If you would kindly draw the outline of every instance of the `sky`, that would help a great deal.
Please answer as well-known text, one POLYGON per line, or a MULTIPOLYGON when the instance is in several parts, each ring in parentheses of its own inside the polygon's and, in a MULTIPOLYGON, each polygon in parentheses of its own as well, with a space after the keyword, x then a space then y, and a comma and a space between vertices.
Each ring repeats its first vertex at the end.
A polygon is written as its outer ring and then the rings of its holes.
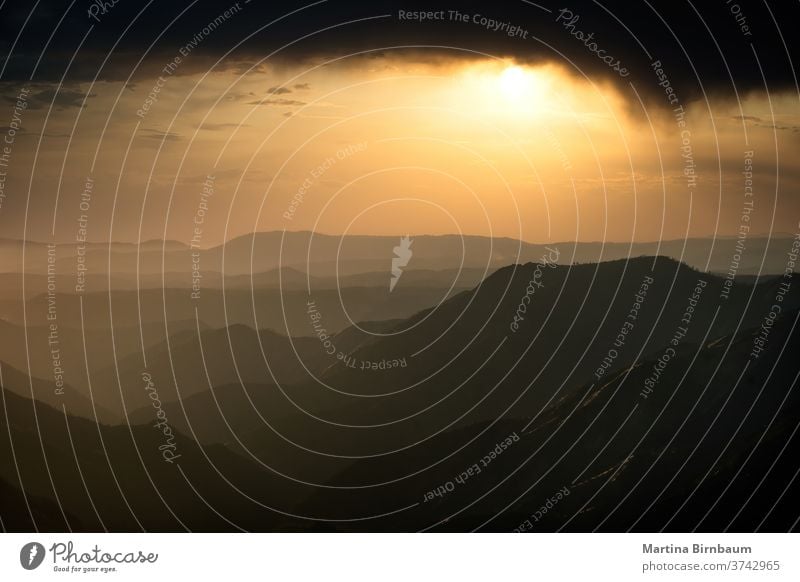
POLYGON ((623 3, 530 4, 461 2, 458 16, 439 3, 282 3, 280 7, 198 1, 181 7, 120 2, 104 12, 91 2, 40 2, 33 7, 3 6, 0 131, 6 159, 0 158, 0 225, 4 237, 70 242, 83 225, 90 241, 130 241, 169 238, 211 246, 257 230, 309 230, 337 234, 473 234, 519 238, 530 242, 675 239, 690 236, 735 236, 744 225, 750 234, 797 232, 800 215, 799 177, 800 111, 792 54, 787 46, 789 15, 759 3, 741 2, 740 19, 724 3, 702 10, 689 3, 646 3, 634 9, 623 3), (406 15, 422 10, 427 19, 406 15))

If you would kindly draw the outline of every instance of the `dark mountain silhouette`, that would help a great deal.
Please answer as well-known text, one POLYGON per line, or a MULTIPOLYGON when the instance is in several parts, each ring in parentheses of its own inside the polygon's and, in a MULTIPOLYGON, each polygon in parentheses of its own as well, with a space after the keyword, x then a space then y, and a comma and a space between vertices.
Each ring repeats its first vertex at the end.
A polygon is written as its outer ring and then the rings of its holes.
MULTIPOLYGON (((331 354, 318 336, 294 338, 241 326, 172 332, 169 340, 148 344, 145 363, 135 351, 92 375, 105 394, 123 393, 128 418, 117 427, 92 421, 79 397, 68 411, 33 400, 23 390, 27 377, 11 368, 3 386, 4 413, 0 418, 0 480, 42 502, 42 522, 91 530, 354 530, 513 530, 527 521, 537 530, 719 530, 788 529, 795 518, 796 426, 797 335, 795 326, 800 300, 796 276, 726 287, 725 280, 667 258, 640 257, 632 260, 568 266, 525 264, 501 268, 476 287, 406 318, 367 322, 330 335, 331 354), (175 436, 171 441, 181 455, 179 464, 165 462, 158 447, 164 444, 157 409, 142 374, 146 372, 175 436), (774 319, 762 354, 750 356, 766 321, 774 319), (565 487, 568 493, 535 519, 531 516, 565 487), (264 354, 271 363, 275 379, 265 370, 264 354), (236 375, 230 345, 241 369, 236 375)), ((300 315, 312 326, 306 305, 299 304, 300 315)), ((53 387, 41 380, 44 394, 53 387)))
MULTIPOLYGON (((500 419, 446 432, 416 447, 381 460, 341 460, 345 467, 328 482, 338 489, 304 490, 305 499, 281 488, 264 470, 217 447, 206 448, 210 460, 242 490, 262 500, 266 490, 271 502, 298 503, 292 511, 306 515, 325 515, 334 520, 407 508, 386 519, 363 522, 301 521, 273 515, 241 500, 207 465, 208 461, 190 440, 177 436, 184 476, 152 452, 159 444, 151 427, 99 427, 37 403, 38 430, 31 401, 4 391, 4 415, 16 420, 10 427, 24 486, 39 530, 87 529, 139 530, 139 524, 147 529, 182 530, 182 525, 196 529, 231 530, 235 526, 251 529, 384 530, 447 529, 459 531, 478 528, 501 531, 531 527, 537 531, 570 530, 703 530, 780 531, 789 528, 796 515, 796 420, 800 403, 796 389, 800 365, 793 356, 799 346, 796 311, 777 320, 766 352, 740 375, 741 365, 752 349, 755 330, 750 329, 701 345, 683 344, 652 397, 642 401, 639 392, 657 358, 651 356, 633 368, 621 371, 602 385, 588 385, 529 421, 500 419), (71 439, 95 506, 83 487, 70 448, 71 439), (570 492, 542 514, 540 509, 564 487, 570 492), (484 466, 482 460, 510 437, 514 441, 484 466), (45 454, 61 507, 55 503, 43 459, 45 454), (103 454, 100 436, 108 449, 116 481, 103 454), (474 464, 483 467, 480 473, 464 477, 474 464), (429 493, 446 486, 442 495, 429 493), (127 510, 120 488, 133 511, 127 510)), ((27 530, 31 521, 23 503, 2 513, 7 530, 27 530)), ((2 487, 17 482, 3 431, 2 487)), ((12 484, 9 498, 25 503, 12 484)), ((294 484, 292 490, 298 494, 304 487, 294 484)))
MULTIPOLYGON (((434 440, 473 426, 487 426, 498 417, 516 427, 578 393, 593 381, 605 383, 637 360, 659 354, 676 334, 699 278, 706 282, 686 334, 678 343, 689 346, 709 343, 760 324, 775 300, 778 282, 772 281, 755 286, 737 285, 717 312, 722 280, 693 270, 668 259, 641 258, 634 261, 549 269, 517 335, 509 332, 510 317, 531 276, 532 264, 502 269, 474 292, 461 294, 434 310, 422 313, 396 327, 406 329, 430 316, 425 322, 403 334, 344 342, 351 330, 333 338, 336 348, 358 363, 386 361, 411 355, 456 321, 456 327, 405 368, 366 370, 348 368, 334 358, 312 370, 329 388, 312 381, 276 385, 262 382, 226 384, 171 404, 185 433, 191 430, 203 442, 222 442, 247 458, 268 463, 276 469, 311 481, 332 475, 346 459, 333 459, 327 455, 375 455, 420 441, 412 450, 416 456, 434 440), (634 326, 612 364, 598 380, 594 375, 614 342, 645 276, 659 282, 651 286, 634 326), (403 391, 378 399, 374 395, 403 391)), ((799 306, 797 288, 783 299, 787 310, 799 306)), ((391 454, 393 479, 401 475, 407 464, 394 462, 398 456, 391 454)), ((389 324, 380 333, 392 332, 389 324)))
MULTIPOLYGON (((292 338, 263 330, 259 333, 244 326, 236 325, 223 329, 201 331, 199 338, 196 331, 186 331, 171 337, 168 347, 166 341, 147 350, 147 370, 158 384, 161 401, 168 403, 187 402, 200 393, 209 394, 209 388, 242 382, 253 384, 267 382, 296 383, 307 377, 306 366, 317 371, 323 362, 317 338, 292 338)), ((116 366, 99 371, 97 377, 100 382, 111 383, 117 374, 122 378, 125 391, 130 397, 125 404, 130 411, 143 406, 147 410, 150 406, 149 398, 141 389, 141 372, 144 368, 141 353, 121 360, 116 366)))
MULTIPOLYGON (((359 461, 336 477, 331 483, 379 483, 407 477, 383 487, 344 491, 318 493, 302 507, 305 512, 335 505, 345 514, 356 506, 377 513, 395 506, 398 498, 420 501, 420 509, 402 514, 387 529, 408 529, 521 531, 692 531, 785 531, 793 527, 798 514, 798 464, 797 419, 800 408, 798 386, 800 337, 797 332, 797 310, 777 320, 766 351, 743 370, 758 330, 748 329, 703 345, 683 344, 649 399, 639 395, 660 354, 655 354, 604 382, 582 387, 532 419, 485 421, 444 435, 386 460, 359 461), (480 460, 512 433, 520 439, 484 466, 480 460), (483 469, 478 474, 462 477, 474 464, 483 469), (411 468, 431 468, 415 476, 411 468), (441 486, 440 495, 427 495, 441 486)), ((354 529, 340 524, 324 524, 321 529, 354 529)))
POLYGON ((81 520, 73 515, 69 514, 65 517, 56 503, 48 498, 29 495, 25 495, 22 490, 0 478, 0 528, 4 532, 59 532, 66 531, 70 524, 78 529, 85 529, 81 524, 81 520))
MULTIPOLYGON (((201 449, 191 440, 179 434, 171 441, 180 457, 166 463, 158 447, 165 445, 163 433, 152 426, 133 427, 97 425, 3 390, 3 413, 0 417, 0 479, 25 491, 28 498, 52 500, 50 504, 39 502, 32 506, 33 519, 40 529, 87 531, 225 531, 241 529, 278 529, 280 523, 291 520, 263 506, 292 507, 304 494, 304 486, 281 481, 264 469, 254 465, 218 446, 201 449)), ((31 517, 17 511, 3 516, 5 528, 14 531, 27 530, 31 517)))
POLYGON ((2 375, 3 385, 7 391, 48 404, 59 410, 65 410, 71 414, 89 419, 98 419, 104 422, 112 422, 120 418, 103 406, 97 398, 93 399, 66 383, 59 386, 52 380, 44 380, 30 376, 4 363, 0 363, 0 374, 2 375))
MULTIPOLYGON (((25 327, 0 320, 0 343, 3 360, 9 365, 19 370, 29 371, 32 376, 52 382, 55 376, 53 358, 55 349, 65 381, 85 395, 89 394, 86 373, 87 363, 93 374, 112 363, 136 354, 140 356, 143 344, 146 349, 166 340, 166 332, 162 323, 147 323, 142 326, 115 326, 112 339, 112 329, 88 325, 83 329, 58 324, 57 334, 51 338, 51 327, 44 325, 28 325, 26 337, 25 327), (58 343, 51 343, 50 339, 56 339, 58 343)), ((170 331, 178 335, 187 329, 197 329, 196 321, 175 321, 170 323, 170 331)), ((97 383, 99 398, 106 390, 105 384, 97 383)))
MULTIPOLYGON (((322 376, 336 361, 325 354, 317 338, 290 338, 266 331, 260 332, 263 355, 254 331, 238 325, 227 329, 202 332, 199 341, 196 335, 182 333, 179 341, 171 340, 172 359, 163 345, 155 347, 148 359, 153 376, 160 379, 160 398, 166 407, 174 411, 173 423, 183 434, 191 434, 202 443, 224 443, 237 446, 232 430, 262 426, 264 415, 272 420, 283 417, 291 421, 297 414, 297 409, 287 405, 285 394, 280 387, 305 380, 311 374, 322 376), (227 337, 229 332, 236 356, 236 367, 233 362, 227 337), (201 343, 206 355, 206 368, 202 367, 201 343), (205 376, 207 367, 211 381, 205 376), (263 353, 270 365, 268 370, 263 353), (173 368, 178 382, 173 379, 173 368)), ((371 333, 383 333, 402 322, 391 320, 387 322, 362 322, 333 336, 336 345, 348 353, 377 340, 371 333)), ((143 406, 128 414, 129 422, 146 424, 152 417, 152 407, 144 394, 140 393, 128 402, 128 408, 137 403, 143 406)), ((132 379, 138 360, 132 357, 130 362, 123 363, 120 368, 131 371, 122 375, 132 379)), ((115 372, 110 369, 105 372, 110 375, 115 372)))
MULTIPOLYGON (((369 454, 406 443, 410 424, 424 435, 451 428, 502 417, 529 418, 590 382, 606 380, 611 374, 668 345, 683 326, 688 328, 679 343, 700 343, 759 325, 774 303, 779 283, 772 281, 755 286, 737 285, 723 304, 719 298, 723 283, 719 277, 702 274, 670 259, 643 259, 549 269, 542 274, 543 287, 537 291, 516 333, 509 328, 535 267, 531 264, 501 269, 474 291, 462 293, 435 309, 419 313, 398 327, 407 332, 370 339, 354 349, 333 344, 354 366, 328 355, 329 364, 318 377, 324 384, 312 379, 271 389, 276 401, 270 401, 269 412, 288 439, 302 438, 313 448, 341 442, 340 454, 369 454), (646 276, 654 281, 623 344, 614 346, 646 276), (681 322, 699 280, 706 282, 687 327, 681 322), (341 429, 341 425, 370 426, 368 440, 359 438, 365 429, 341 429), (395 361, 405 361, 405 366, 371 369, 395 361), (602 370, 611 349, 616 354, 606 369, 602 370)), ((262 413, 248 413, 252 423, 241 422, 236 427, 256 449, 258 438, 264 435, 262 413)), ((784 301, 784 309, 800 307, 800 293, 795 285, 784 301)), ((251 409, 246 399, 235 401, 251 409)))

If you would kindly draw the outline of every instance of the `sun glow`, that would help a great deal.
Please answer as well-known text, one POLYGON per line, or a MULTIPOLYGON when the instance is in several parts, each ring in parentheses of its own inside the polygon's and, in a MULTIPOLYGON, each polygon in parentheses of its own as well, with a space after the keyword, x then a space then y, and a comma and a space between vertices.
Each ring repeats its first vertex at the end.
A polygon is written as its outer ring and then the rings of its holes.
MULTIPOLYGON (((525 120, 548 114, 556 107, 552 94, 554 79, 560 78, 556 72, 548 69, 536 68, 510 63, 485 62, 476 64, 465 70, 461 78, 462 88, 473 96, 474 111, 481 111, 495 115, 512 118, 516 121, 525 120)), ((463 100, 463 91, 459 98, 463 100)))
POLYGON ((536 93, 536 79, 535 75, 519 66, 509 66, 499 75, 499 83, 502 95, 508 100, 514 102, 520 102, 526 99, 530 99, 536 93))

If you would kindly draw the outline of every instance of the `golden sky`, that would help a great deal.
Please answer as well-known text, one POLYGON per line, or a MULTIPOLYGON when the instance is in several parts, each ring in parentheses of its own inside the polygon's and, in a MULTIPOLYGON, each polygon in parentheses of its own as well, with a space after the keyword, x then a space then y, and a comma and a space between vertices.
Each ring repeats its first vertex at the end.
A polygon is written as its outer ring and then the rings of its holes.
POLYGON ((73 99, 52 109, 42 99, 23 112, 23 128, 14 140, 0 221, 5 236, 43 239, 74 240, 78 218, 87 213, 89 240, 191 239, 201 207, 203 247, 256 230, 315 230, 327 233, 412 235, 458 233, 512 237, 534 242, 577 240, 639 241, 737 233, 744 200, 746 151, 753 151, 754 209, 750 233, 795 232, 800 211, 797 152, 800 122, 797 95, 754 93, 733 98, 680 102, 686 113, 682 128, 668 101, 592 81, 554 65, 525 66, 505 59, 429 60, 385 56, 317 63, 302 67, 226 67, 225 71, 184 74, 180 71, 123 82, 72 85, 73 99), (79 206, 88 176, 94 181, 90 209, 84 213, 79 206), (214 176, 212 196, 202 192, 208 175, 214 176), (25 212, 29 192, 38 212, 25 212), (149 94, 157 88, 158 93, 144 112, 149 94), (684 175, 692 163, 697 178, 684 175))

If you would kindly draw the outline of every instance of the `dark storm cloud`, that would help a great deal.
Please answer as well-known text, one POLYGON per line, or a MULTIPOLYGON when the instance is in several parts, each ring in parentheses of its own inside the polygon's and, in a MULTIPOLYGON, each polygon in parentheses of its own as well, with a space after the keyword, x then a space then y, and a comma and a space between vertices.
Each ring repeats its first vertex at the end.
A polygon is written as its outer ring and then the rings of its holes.
POLYGON ((120 2, 93 21, 87 14, 89 2, 79 0, 67 15, 68 0, 41 0, 25 29, 21 28, 30 6, 24 3, 6 3, 0 12, 0 44, 7 53, 19 33, 19 41, 5 65, 4 79, 56 80, 66 73, 68 79, 86 81, 98 76, 102 80, 127 79, 146 48, 155 43, 141 66, 140 75, 154 75, 175 56, 190 47, 176 75, 204 71, 239 42, 245 40, 218 68, 241 74, 277 49, 268 66, 288 65, 380 48, 385 56, 396 52, 388 47, 404 46, 418 57, 431 59, 475 56, 473 51, 530 62, 557 61, 596 80, 609 79, 627 91, 631 82, 644 97, 667 102, 650 64, 660 61, 671 85, 683 102, 702 97, 704 92, 716 97, 762 90, 795 89, 795 79, 790 61, 800 62, 800 56, 791 40, 800 11, 798 2, 716 1, 652 0, 648 2, 571 0, 557 4, 549 0, 533 3, 520 0, 443 2, 439 0, 378 0, 370 2, 328 0, 290 14, 312 2, 232 3, 204 0, 189 5, 158 0, 145 9, 142 3, 120 2), (617 58, 630 75, 621 77, 600 56, 617 58), (399 11, 438 13, 424 22, 414 17, 400 18, 399 11), (455 4, 467 20, 451 19, 449 12, 455 4), (93 26, 77 57, 69 62, 89 27, 93 26), (52 31, 56 31, 43 59, 38 59, 52 31), (564 8, 577 20, 556 19, 564 8), (236 6, 231 16, 220 20, 222 13, 236 6), (283 16, 281 20, 262 30, 258 29, 283 16), (185 8, 186 12, 173 24, 169 24, 185 8), (115 42, 114 53, 102 64, 115 42))

